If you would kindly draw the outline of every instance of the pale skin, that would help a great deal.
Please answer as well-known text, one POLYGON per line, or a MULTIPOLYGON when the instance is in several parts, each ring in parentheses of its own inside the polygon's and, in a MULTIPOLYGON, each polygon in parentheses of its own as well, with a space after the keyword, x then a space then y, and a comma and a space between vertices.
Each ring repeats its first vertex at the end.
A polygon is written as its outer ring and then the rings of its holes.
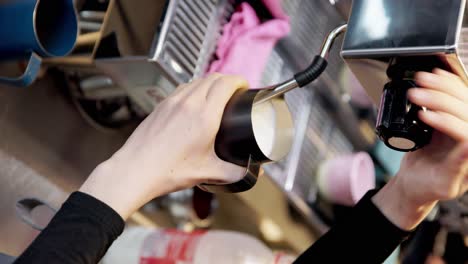
POLYGON ((458 77, 448 72, 436 69, 433 73, 417 73, 416 78, 417 84, 423 88, 416 88, 409 91, 409 97, 412 102, 418 105, 425 106, 430 110, 426 112, 421 111, 419 115, 420 119, 437 130, 430 145, 419 151, 407 154, 404 158, 400 170, 395 178, 390 181, 380 192, 373 197, 373 201, 387 217, 391 221, 403 229, 408 230, 414 229, 430 212, 438 201, 454 199, 464 194, 468 189, 468 88, 458 77))
MULTIPOLYGON (((109 159, 98 166, 79 190, 92 195, 109 205, 125 220, 143 205, 156 197, 179 190, 189 188, 205 182, 235 182, 242 177, 244 169, 223 161, 216 156, 214 149, 214 143, 225 105, 236 90, 247 88, 247 82, 241 77, 216 74, 181 86, 154 111, 137 129, 122 148, 109 159)), ((416 104, 428 107, 431 111, 420 113, 420 119, 437 130, 431 144, 422 150, 406 155, 399 172, 388 184, 373 197, 373 202, 389 220, 402 229, 411 230, 423 221, 438 201, 457 198, 468 190, 468 88, 456 75, 440 70, 436 70, 432 73, 418 73, 416 77, 417 83, 424 89, 414 89, 409 92, 410 100, 416 104)))

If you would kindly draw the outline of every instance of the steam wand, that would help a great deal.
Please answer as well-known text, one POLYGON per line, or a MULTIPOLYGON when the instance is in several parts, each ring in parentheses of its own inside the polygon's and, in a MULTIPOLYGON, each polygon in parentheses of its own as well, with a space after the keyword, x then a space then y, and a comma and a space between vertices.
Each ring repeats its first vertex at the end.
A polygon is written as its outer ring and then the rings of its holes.
POLYGON ((347 26, 344 25, 337 28, 330 33, 323 44, 320 55, 315 57, 311 65, 305 70, 295 75, 293 79, 281 84, 266 88, 262 90, 240 90, 235 93, 226 105, 218 133, 215 142, 215 151, 217 156, 223 160, 246 168, 243 178, 237 182, 228 184, 206 183, 199 185, 200 188, 209 192, 228 192, 233 193, 246 191, 252 188, 256 183, 260 173, 260 169, 261 165, 268 162, 277 161, 284 157, 290 149, 290 145, 292 141, 292 135, 286 131, 293 129, 293 122, 285 100, 278 100, 271 106, 275 108, 275 122, 282 122, 276 125, 281 130, 286 133, 275 132, 278 136, 273 144, 275 145, 271 153, 265 153, 262 148, 261 142, 258 141, 259 135, 255 133, 253 114, 254 105, 260 103, 270 100, 296 88, 305 86, 318 78, 328 65, 327 60, 329 53, 335 39, 346 30, 347 26))
POLYGON ((327 59, 328 59, 330 51, 333 45, 336 38, 346 31, 347 27, 347 23, 338 27, 331 31, 323 43, 321 49, 320 55, 316 55, 311 65, 305 70, 296 74, 293 78, 283 83, 277 85, 270 88, 272 91, 264 92, 259 94, 254 104, 257 105, 282 95, 288 92, 297 88, 301 88, 309 84, 318 78, 324 71, 328 65, 327 59))

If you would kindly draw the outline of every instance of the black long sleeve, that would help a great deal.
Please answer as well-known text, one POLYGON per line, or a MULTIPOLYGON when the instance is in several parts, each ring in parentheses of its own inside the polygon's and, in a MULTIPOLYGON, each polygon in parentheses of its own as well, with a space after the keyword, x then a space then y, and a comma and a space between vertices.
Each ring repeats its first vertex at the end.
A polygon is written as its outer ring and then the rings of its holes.
MULTIPOLYGON (((105 204, 92 197, 82 193, 73 193, 49 224, 15 263, 36 263, 87 264, 96 263, 100 260, 112 243, 123 231, 124 223, 120 216, 113 210, 105 204)), ((334 227, 302 255, 295 263, 382 263, 409 234, 401 230, 388 221, 385 217, 371 201, 374 192, 369 192, 356 206, 349 218, 334 227)))
POLYGON ((30 263, 40 264, 44 263, 53 264, 84 264, 97 263, 104 255, 114 240, 123 232, 124 226, 124 221, 115 211, 105 204, 95 198, 83 193, 74 192, 67 200, 48 225, 25 251, 16 261, 17 264, 30 263))
POLYGON ((369 191, 353 209, 349 216, 338 223, 333 227, 296 260, 295 264, 312 263, 349 263, 372 264, 383 263, 397 247, 402 242, 410 235, 410 232, 403 231, 388 220, 373 203, 371 199, 377 191, 369 191))

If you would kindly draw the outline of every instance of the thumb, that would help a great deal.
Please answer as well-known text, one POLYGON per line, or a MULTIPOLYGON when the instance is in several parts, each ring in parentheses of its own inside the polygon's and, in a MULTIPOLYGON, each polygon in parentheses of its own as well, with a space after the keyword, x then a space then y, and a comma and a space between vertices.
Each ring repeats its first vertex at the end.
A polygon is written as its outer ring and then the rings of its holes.
POLYGON ((437 167, 436 171, 436 181, 434 187, 435 194, 437 199, 435 200, 450 200, 458 198, 462 194, 464 193, 465 178, 467 173, 466 169, 468 165, 468 142, 463 142, 457 146, 449 153, 447 158, 443 162, 440 167, 437 167))
POLYGON ((468 143, 466 142, 460 147, 462 148, 460 156, 461 163, 462 163, 460 171, 462 179, 462 186, 461 193, 463 193, 468 192, 468 143))
POLYGON ((468 142, 463 142, 458 145, 449 155, 449 157, 445 165, 446 168, 452 175, 457 174, 466 174, 466 169, 468 165, 468 142))

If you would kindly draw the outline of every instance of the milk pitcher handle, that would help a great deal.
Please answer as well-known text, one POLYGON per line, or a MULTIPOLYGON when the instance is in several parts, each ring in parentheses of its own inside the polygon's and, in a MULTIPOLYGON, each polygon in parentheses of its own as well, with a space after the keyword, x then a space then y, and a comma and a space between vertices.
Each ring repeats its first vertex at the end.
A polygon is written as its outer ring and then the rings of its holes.
POLYGON ((33 83, 34 79, 35 80, 39 73, 42 61, 41 57, 38 56, 35 52, 31 52, 29 59, 28 64, 23 74, 17 77, 4 77, 0 76, 0 83, 3 84, 19 87, 24 87, 28 86, 33 83))

